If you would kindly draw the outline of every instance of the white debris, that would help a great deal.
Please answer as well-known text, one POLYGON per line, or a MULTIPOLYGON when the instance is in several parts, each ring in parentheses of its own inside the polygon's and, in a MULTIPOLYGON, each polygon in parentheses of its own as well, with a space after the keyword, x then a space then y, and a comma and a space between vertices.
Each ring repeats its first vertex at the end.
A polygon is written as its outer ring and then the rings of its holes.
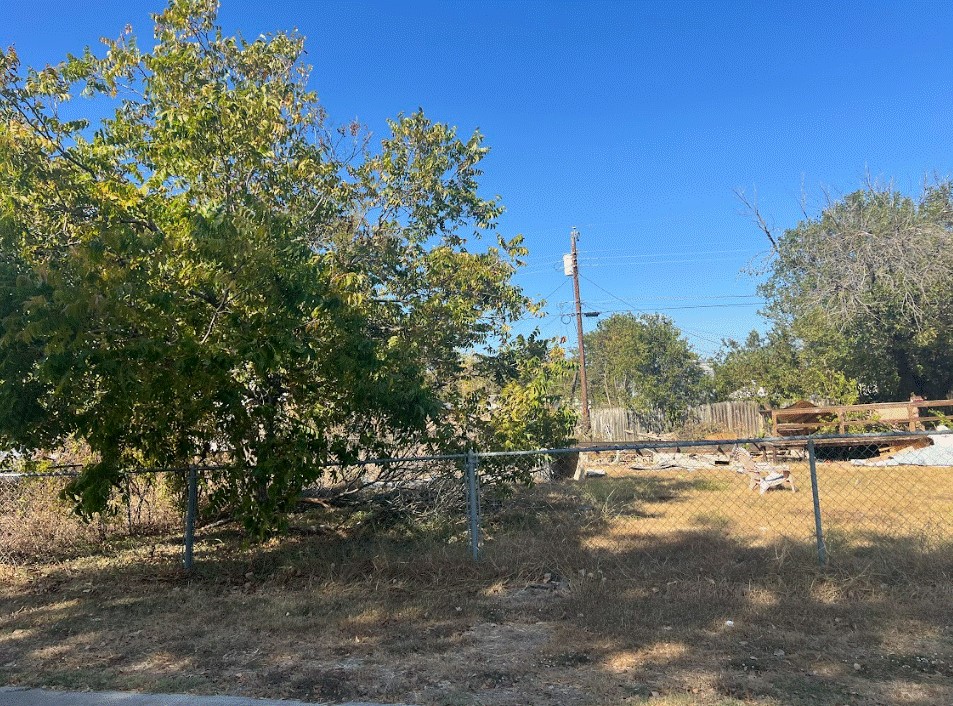
POLYGON ((932 445, 924 448, 912 448, 901 450, 888 458, 876 459, 855 459, 850 462, 856 466, 879 467, 908 465, 915 466, 944 466, 949 467, 953 466, 953 435, 935 435, 931 434, 928 438, 932 441, 932 445))

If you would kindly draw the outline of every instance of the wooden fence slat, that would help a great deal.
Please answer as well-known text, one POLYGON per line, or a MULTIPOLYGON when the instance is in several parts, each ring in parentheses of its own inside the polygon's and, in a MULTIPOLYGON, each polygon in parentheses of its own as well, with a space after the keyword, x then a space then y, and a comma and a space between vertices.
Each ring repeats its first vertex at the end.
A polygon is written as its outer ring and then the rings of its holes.
POLYGON ((645 434, 657 435, 680 430, 687 426, 703 427, 715 432, 729 432, 738 436, 760 436, 764 429, 764 421, 758 403, 746 401, 732 401, 700 405, 686 410, 680 415, 681 419, 673 421, 666 416, 662 410, 638 411, 622 408, 594 408, 590 410, 593 439, 605 441, 620 441, 631 440, 645 434))

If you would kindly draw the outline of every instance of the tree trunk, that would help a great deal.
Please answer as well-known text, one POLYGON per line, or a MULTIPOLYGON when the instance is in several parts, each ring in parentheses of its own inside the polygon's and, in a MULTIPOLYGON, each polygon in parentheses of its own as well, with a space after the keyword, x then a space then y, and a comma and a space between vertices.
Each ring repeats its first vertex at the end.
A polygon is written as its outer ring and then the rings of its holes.
POLYGON ((893 355, 899 380, 899 393, 902 398, 909 398, 912 394, 921 395, 931 399, 935 399, 936 391, 933 386, 918 373, 915 366, 911 361, 908 347, 911 342, 898 341, 895 337, 893 355))

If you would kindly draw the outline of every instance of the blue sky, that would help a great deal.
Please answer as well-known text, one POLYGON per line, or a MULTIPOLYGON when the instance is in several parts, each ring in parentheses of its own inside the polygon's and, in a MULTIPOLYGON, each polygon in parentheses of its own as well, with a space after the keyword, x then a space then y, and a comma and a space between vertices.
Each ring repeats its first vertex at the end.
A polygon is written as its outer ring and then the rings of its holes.
MULTIPOLYGON (((523 233, 532 255, 519 281, 535 296, 549 296, 549 316, 536 323, 549 335, 569 335, 571 288, 558 260, 568 248, 570 226, 579 227, 583 297, 589 310, 656 310, 673 317, 701 353, 712 353, 723 336, 739 337, 760 324, 754 292, 756 280, 741 271, 766 250, 766 240, 741 213, 734 189, 752 192, 778 229, 798 222, 802 188, 812 210, 821 205, 823 188, 837 195, 858 187, 868 172, 915 194, 926 177, 953 175, 953 2, 728 3, 335 2, 223 0, 220 19, 226 29, 252 37, 264 32, 296 27, 306 36, 314 86, 334 120, 357 118, 381 135, 387 118, 422 107, 430 118, 455 125, 465 134, 479 127, 493 151, 485 164, 484 193, 500 195, 508 210, 501 223, 504 234, 523 233)), ((15 44, 25 64, 44 64, 119 32, 127 22, 146 41, 151 35, 148 14, 161 8, 161 0, 103 0, 93 3, 36 0, 0 3, 0 45, 15 44)))

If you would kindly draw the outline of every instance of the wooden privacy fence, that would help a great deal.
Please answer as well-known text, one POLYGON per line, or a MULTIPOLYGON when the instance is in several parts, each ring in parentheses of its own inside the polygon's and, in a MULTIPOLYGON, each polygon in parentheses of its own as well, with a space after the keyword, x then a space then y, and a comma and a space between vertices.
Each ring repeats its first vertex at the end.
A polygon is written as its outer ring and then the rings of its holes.
POLYGON ((729 401, 697 406, 688 411, 692 423, 717 431, 730 432, 734 435, 742 437, 748 436, 753 437, 761 436, 765 430, 765 419, 761 407, 757 402, 745 401, 729 401))
POLYGON ((632 440, 645 435, 659 435, 694 427, 705 431, 729 433, 738 437, 756 437, 764 434, 764 420, 759 403, 747 401, 731 401, 696 406, 671 417, 660 410, 639 411, 622 408, 594 408, 590 411, 593 440, 618 441, 632 440))

